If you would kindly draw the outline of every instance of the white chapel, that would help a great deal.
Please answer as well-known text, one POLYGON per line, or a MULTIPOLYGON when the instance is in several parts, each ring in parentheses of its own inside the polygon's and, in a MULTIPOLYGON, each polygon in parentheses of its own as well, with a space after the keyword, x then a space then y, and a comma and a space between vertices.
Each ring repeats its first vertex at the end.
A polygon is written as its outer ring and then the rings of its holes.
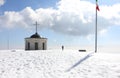
POLYGON ((47 50, 47 38, 42 38, 37 32, 37 24, 38 26, 37 21, 35 25, 36 25, 36 33, 27 38, 25 38, 25 50, 47 50))

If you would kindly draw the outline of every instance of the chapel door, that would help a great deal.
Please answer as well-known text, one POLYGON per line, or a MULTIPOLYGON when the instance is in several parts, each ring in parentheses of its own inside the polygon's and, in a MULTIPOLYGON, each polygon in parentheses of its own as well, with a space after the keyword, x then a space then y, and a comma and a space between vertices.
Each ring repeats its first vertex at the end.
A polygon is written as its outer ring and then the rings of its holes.
POLYGON ((28 50, 30 50, 30 43, 28 41, 28 50))
POLYGON ((45 43, 43 43, 43 50, 45 50, 45 43))
POLYGON ((35 50, 38 50, 38 43, 36 41, 35 46, 35 50))

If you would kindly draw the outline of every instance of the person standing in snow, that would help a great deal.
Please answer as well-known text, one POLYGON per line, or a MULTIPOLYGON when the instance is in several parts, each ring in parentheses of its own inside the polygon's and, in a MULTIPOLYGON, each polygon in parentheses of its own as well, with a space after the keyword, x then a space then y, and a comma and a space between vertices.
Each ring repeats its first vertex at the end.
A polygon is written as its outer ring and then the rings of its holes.
POLYGON ((64 46, 62 44, 62 52, 64 50, 64 46))

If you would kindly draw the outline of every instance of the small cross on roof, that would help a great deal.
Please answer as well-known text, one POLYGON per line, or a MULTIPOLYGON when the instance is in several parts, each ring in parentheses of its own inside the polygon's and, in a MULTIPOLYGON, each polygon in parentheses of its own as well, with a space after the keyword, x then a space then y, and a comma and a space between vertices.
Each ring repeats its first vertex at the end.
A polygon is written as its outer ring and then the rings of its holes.
POLYGON ((34 25, 36 26, 36 34, 37 32, 37 27, 39 24, 38 25, 37 20, 34 25))

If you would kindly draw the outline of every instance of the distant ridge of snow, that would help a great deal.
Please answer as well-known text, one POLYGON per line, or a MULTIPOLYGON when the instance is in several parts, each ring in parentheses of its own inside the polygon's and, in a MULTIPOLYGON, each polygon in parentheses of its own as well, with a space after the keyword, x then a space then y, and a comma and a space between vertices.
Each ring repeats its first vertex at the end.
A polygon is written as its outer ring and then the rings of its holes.
POLYGON ((41 51, 43 50, 33 51, 15 50, 1 50, 0 53, 0 78, 120 78, 120 53, 103 53, 84 52, 80 52, 76 50, 67 50, 63 51, 59 50, 51 50, 41 51))

